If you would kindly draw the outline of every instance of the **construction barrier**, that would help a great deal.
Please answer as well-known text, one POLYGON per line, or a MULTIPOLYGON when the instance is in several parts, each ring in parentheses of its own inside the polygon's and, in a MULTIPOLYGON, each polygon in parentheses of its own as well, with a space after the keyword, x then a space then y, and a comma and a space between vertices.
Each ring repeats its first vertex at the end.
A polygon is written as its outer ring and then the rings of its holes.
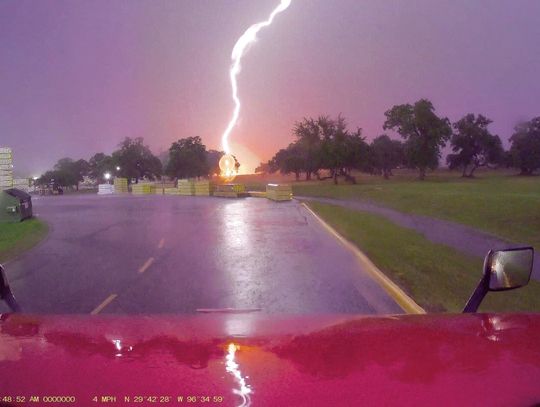
POLYGON ((30 185, 29 179, 27 178, 14 178, 13 180, 13 184, 18 186, 25 187, 29 187, 30 185))
POLYGON ((8 189, 13 187, 13 184, 11 180, 0 180, 0 189, 8 189))
POLYGON ((221 197, 236 198, 247 195, 245 192, 245 186, 242 184, 223 184, 215 186, 214 194, 213 195, 217 197, 221 197))
POLYGON ((193 186, 194 195, 199 196, 208 196, 212 195, 213 191, 213 186, 210 181, 206 180, 200 180, 198 181, 194 181, 193 186))
POLYGON ((30 190, 30 183, 29 179, 25 178, 14 178, 13 181, 13 188, 17 188, 16 189, 22 190, 28 193, 30 190))
POLYGON ((114 185, 110 184, 99 184, 98 187, 98 195, 105 195, 112 194, 115 192, 115 188, 114 185))
POLYGON ((139 183, 137 184, 132 184, 131 188, 134 195, 142 195, 153 194, 155 190, 155 185, 152 183, 139 183))
POLYGON ((5 147, 0 147, 0 190, 12 188, 13 186, 13 159, 12 152, 11 148, 5 147))
POLYGON ((114 180, 114 185, 116 194, 117 193, 125 193, 129 192, 128 187, 128 182, 127 178, 122 178, 116 177, 114 180))
POLYGON ((180 195, 178 188, 164 188, 164 195, 180 195))
POLYGON ((194 190, 194 184, 193 180, 184 179, 180 179, 179 181, 178 179, 178 189, 179 195, 189 196, 194 195, 195 191, 194 190))
POLYGON ((292 189, 291 185, 285 184, 268 184, 266 188, 266 197, 271 200, 276 201, 287 201, 291 200, 293 195, 292 193, 292 189))
POLYGON ((155 185, 155 189, 154 193, 162 195, 165 194, 165 190, 168 189, 175 188, 175 183, 172 181, 157 181, 153 184, 155 185))

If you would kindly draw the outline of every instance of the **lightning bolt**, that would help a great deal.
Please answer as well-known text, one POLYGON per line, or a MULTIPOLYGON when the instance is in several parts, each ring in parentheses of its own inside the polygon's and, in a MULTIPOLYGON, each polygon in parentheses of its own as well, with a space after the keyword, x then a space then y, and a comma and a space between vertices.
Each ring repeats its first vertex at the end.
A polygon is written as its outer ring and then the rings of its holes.
POLYGON ((238 95, 238 90, 237 77, 241 70, 241 60, 250 45, 256 41, 257 33, 263 28, 271 25, 276 15, 288 8, 292 0, 281 0, 279 5, 273 10, 267 20, 253 24, 241 36, 234 45, 231 56, 232 62, 229 73, 232 91, 232 98, 234 102, 234 108, 232 116, 222 136, 222 145, 223 151, 227 154, 231 153, 228 139, 231 132, 236 124, 239 117, 241 105, 238 95))

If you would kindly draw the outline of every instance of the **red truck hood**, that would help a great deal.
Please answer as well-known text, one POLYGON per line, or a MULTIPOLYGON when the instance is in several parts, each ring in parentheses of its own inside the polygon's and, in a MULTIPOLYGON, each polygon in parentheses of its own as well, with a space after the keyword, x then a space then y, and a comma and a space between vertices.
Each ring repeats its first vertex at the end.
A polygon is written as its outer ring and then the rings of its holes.
POLYGON ((29 402, 32 396, 53 406, 51 397, 70 397, 79 405, 102 405, 111 397, 116 397, 116 403, 126 405, 136 404, 192 405, 315 406, 355 405, 372 406, 390 405, 531 406, 540 402, 540 314, 492 314, 365 317, 335 316, 301 317, 277 317, 249 314, 220 314, 179 317, 51 317, 3 314, 0 323, 0 402, 17 405, 16 400, 29 402))

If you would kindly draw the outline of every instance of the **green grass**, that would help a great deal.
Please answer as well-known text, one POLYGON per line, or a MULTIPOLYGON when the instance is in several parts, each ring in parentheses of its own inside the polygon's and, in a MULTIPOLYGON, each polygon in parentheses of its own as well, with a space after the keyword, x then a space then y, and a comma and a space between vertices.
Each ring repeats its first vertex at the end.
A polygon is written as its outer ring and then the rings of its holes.
MULTIPOLYGON (((310 202, 309 206, 346 238, 357 246, 386 274, 406 291, 417 303, 429 312, 460 312, 479 281, 482 273, 483 259, 464 255, 449 247, 431 242, 418 233, 409 229, 400 227, 380 216, 316 202, 310 202)), ((521 311, 540 311, 540 283, 532 280, 529 286, 512 291, 488 294, 480 310, 504 312, 521 311)))
POLYGON ((454 221, 480 229, 514 242, 527 243, 540 248, 540 176, 520 177, 507 172, 497 171, 480 171, 476 179, 462 179, 456 172, 439 171, 428 177, 426 181, 417 181, 411 173, 398 174, 388 182, 377 176, 361 176, 357 185, 334 185, 330 182, 293 183, 294 194, 300 196, 315 196, 372 201, 408 213, 420 214, 454 221))
POLYGON ((46 235, 48 231, 47 224, 39 219, 33 218, 22 222, 12 223, 0 223, 0 263, 4 262, 17 256, 23 252, 31 248, 41 241, 46 235))

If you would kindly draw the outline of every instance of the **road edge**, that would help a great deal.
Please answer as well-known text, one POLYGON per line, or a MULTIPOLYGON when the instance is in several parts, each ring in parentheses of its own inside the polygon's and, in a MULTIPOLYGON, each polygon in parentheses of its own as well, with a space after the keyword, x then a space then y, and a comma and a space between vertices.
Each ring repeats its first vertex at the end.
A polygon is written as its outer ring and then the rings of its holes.
POLYGON ((322 226, 342 244, 354 254, 357 259, 362 265, 371 278, 383 288, 406 313, 411 314, 424 314, 427 312, 420 306, 386 275, 355 245, 340 234, 330 225, 312 210, 304 201, 300 203, 322 226))

